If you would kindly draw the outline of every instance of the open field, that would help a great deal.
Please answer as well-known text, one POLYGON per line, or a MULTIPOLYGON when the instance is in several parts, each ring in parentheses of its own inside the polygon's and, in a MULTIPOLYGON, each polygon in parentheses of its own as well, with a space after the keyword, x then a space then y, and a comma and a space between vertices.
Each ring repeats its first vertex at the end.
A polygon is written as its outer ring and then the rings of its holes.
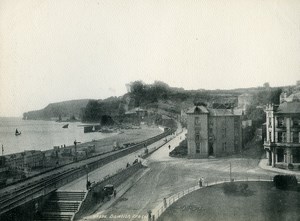
POLYGON ((248 221, 263 220, 269 221, 295 220, 299 220, 300 214, 300 192, 279 190, 275 188, 272 182, 247 182, 249 186, 248 190, 245 194, 229 193, 224 193, 222 184, 198 190, 181 198, 167 209, 158 220, 163 221, 199 221, 203 220, 207 221, 222 220, 229 220, 233 221, 238 220, 248 221))

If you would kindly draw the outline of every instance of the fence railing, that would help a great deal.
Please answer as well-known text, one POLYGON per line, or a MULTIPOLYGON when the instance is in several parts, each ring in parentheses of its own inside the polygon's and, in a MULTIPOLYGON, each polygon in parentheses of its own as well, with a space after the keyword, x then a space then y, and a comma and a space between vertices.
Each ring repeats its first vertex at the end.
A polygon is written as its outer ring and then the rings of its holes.
MULTIPOLYGON (((178 200, 184 196, 197 190, 211 186, 220 184, 230 182, 230 178, 219 178, 221 179, 217 179, 208 181, 204 181, 200 188, 200 184, 188 188, 174 194, 167 196, 166 197, 161 199, 161 201, 153 210, 149 210, 148 213, 148 221, 154 221, 158 219, 162 214, 165 210, 178 200)), ((235 179, 231 179, 233 183, 234 182, 248 182, 261 181, 272 182, 273 180, 273 176, 259 176, 257 177, 247 177, 235 179)))

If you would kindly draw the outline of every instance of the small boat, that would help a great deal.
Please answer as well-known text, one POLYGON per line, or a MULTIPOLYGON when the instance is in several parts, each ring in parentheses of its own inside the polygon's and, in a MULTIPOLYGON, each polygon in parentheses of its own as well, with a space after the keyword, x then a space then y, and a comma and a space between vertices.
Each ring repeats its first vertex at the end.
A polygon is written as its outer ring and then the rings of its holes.
POLYGON ((15 135, 16 136, 21 135, 21 131, 20 133, 16 128, 15 135))
POLYGON ((69 124, 67 124, 62 127, 63 128, 68 128, 69 124))

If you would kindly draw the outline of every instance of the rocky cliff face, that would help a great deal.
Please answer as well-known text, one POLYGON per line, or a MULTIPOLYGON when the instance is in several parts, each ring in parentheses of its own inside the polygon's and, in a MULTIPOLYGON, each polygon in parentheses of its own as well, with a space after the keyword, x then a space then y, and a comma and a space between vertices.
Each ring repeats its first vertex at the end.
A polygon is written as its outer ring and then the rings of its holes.
POLYGON ((57 120, 60 118, 64 120, 65 119, 81 119, 82 113, 87 104, 89 100, 90 99, 84 99, 80 100, 74 100, 55 103, 52 103, 48 105, 44 108, 40 110, 30 111, 23 114, 23 119, 32 120, 57 120))

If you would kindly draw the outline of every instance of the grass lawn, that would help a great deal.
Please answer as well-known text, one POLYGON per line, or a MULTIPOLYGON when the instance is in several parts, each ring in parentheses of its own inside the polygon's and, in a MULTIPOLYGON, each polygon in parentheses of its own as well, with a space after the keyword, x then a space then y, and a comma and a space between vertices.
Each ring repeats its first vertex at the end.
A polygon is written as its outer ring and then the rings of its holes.
POLYGON ((252 221, 256 220, 269 221, 284 221, 289 220, 293 221, 300 220, 300 192, 279 190, 275 188, 272 182, 248 182, 249 187, 247 193, 224 193, 222 184, 202 189, 194 192, 185 196, 169 207, 158 220, 161 221, 199 221, 203 220, 207 221, 218 220, 222 221, 226 220, 231 221, 239 220, 244 221, 252 221))

